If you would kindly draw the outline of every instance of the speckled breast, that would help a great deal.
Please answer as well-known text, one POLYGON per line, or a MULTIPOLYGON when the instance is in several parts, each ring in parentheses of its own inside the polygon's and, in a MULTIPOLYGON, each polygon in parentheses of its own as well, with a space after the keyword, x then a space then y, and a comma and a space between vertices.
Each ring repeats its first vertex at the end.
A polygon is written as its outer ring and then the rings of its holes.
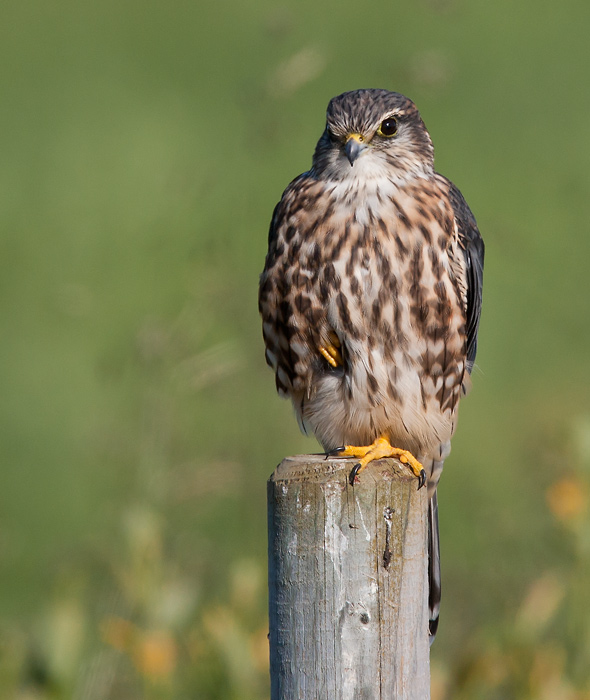
POLYGON ((284 224, 278 229, 274 261, 268 276, 269 290, 261 295, 268 362, 275 367, 278 388, 291 397, 302 422, 328 449, 344 443, 367 444, 385 434, 395 443, 420 453, 449 440, 454 428, 462 378, 465 371, 465 316, 461 285, 461 270, 453 269, 449 252, 457 243, 452 212, 435 181, 401 189, 389 181, 368 183, 362 191, 340 184, 324 185, 321 199, 311 184, 307 206, 285 211, 284 224), (333 369, 317 350, 329 340, 331 331, 336 333, 341 346, 343 365, 333 369), (324 206, 312 206, 314 198, 324 206))

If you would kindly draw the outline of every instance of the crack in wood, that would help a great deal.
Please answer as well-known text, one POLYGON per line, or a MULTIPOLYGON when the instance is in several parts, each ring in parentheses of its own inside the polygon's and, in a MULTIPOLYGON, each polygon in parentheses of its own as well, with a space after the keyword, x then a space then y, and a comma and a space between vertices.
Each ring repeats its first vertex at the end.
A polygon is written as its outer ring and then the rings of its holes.
POLYGON ((390 563, 393 556, 393 554, 390 548, 391 537, 392 527, 392 521, 393 515, 395 511, 389 506, 384 509, 384 517, 386 526, 386 530, 385 549, 383 555, 383 568, 388 569, 390 563))

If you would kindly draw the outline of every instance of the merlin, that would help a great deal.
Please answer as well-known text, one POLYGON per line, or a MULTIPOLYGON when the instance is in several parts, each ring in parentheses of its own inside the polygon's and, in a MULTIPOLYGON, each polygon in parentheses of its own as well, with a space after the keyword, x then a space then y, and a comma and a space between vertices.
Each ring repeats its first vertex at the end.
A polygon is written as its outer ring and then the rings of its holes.
POLYGON ((482 297, 484 245, 474 217, 458 187, 435 171, 432 140, 413 101, 400 94, 380 89, 364 89, 341 94, 329 102, 326 127, 316 147, 311 169, 295 179, 286 189, 272 216, 265 267, 260 280, 259 299, 267 361, 274 371, 279 394, 292 400, 302 431, 313 432, 328 454, 359 458, 349 477, 352 485, 371 460, 395 456, 415 473, 420 487, 427 481, 429 501, 429 582, 430 634, 433 639, 439 622, 440 574, 437 486, 456 426, 460 397, 468 392, 475 358, 482 297))

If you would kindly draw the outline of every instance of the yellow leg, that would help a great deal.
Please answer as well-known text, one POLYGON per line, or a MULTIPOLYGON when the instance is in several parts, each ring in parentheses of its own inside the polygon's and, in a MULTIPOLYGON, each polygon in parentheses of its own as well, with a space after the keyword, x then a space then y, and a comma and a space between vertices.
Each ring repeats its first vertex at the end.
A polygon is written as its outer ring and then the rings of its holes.
POLYGON ((334 346, 328 345, 326 346, 318 346, 319 351, 328 362, 331 366, 335 368, 342 365, 342 359, 340 353, 334 346))
POLYGON ((329 334, 331 342, 324 345, 318 346, 318 350, 331 366, 335 368, 343 365, 343 361, 341 353, 339 349, 341 346, 339 339, 335 332, 331 331, 329 334))
POLYGON ((353 446, 347 445, 328 453, 332 455, 357 457, 361 460, 355 465, 350 474, 349 481, 352 485, 359 474, 370 462, 378 459, 390 457, 397 457, 400 462, 407 464, 413 473, 419 480, 419 489, 426 483, 426 473, 421 463, 407 450, 391 446, 388 439, 381 437, 376 440, 371 446, 353 446))

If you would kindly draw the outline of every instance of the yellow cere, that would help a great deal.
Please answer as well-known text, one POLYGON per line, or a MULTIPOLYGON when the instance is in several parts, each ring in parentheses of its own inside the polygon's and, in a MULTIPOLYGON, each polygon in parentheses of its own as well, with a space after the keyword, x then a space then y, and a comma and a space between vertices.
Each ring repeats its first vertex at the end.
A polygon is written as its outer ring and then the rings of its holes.
POLYGON ((346 139, 347 144, 350 140, 354 140, 360 143, 364 142, 364 138, 361 134, 357 133, 352 133, 348 135, 346 139))

